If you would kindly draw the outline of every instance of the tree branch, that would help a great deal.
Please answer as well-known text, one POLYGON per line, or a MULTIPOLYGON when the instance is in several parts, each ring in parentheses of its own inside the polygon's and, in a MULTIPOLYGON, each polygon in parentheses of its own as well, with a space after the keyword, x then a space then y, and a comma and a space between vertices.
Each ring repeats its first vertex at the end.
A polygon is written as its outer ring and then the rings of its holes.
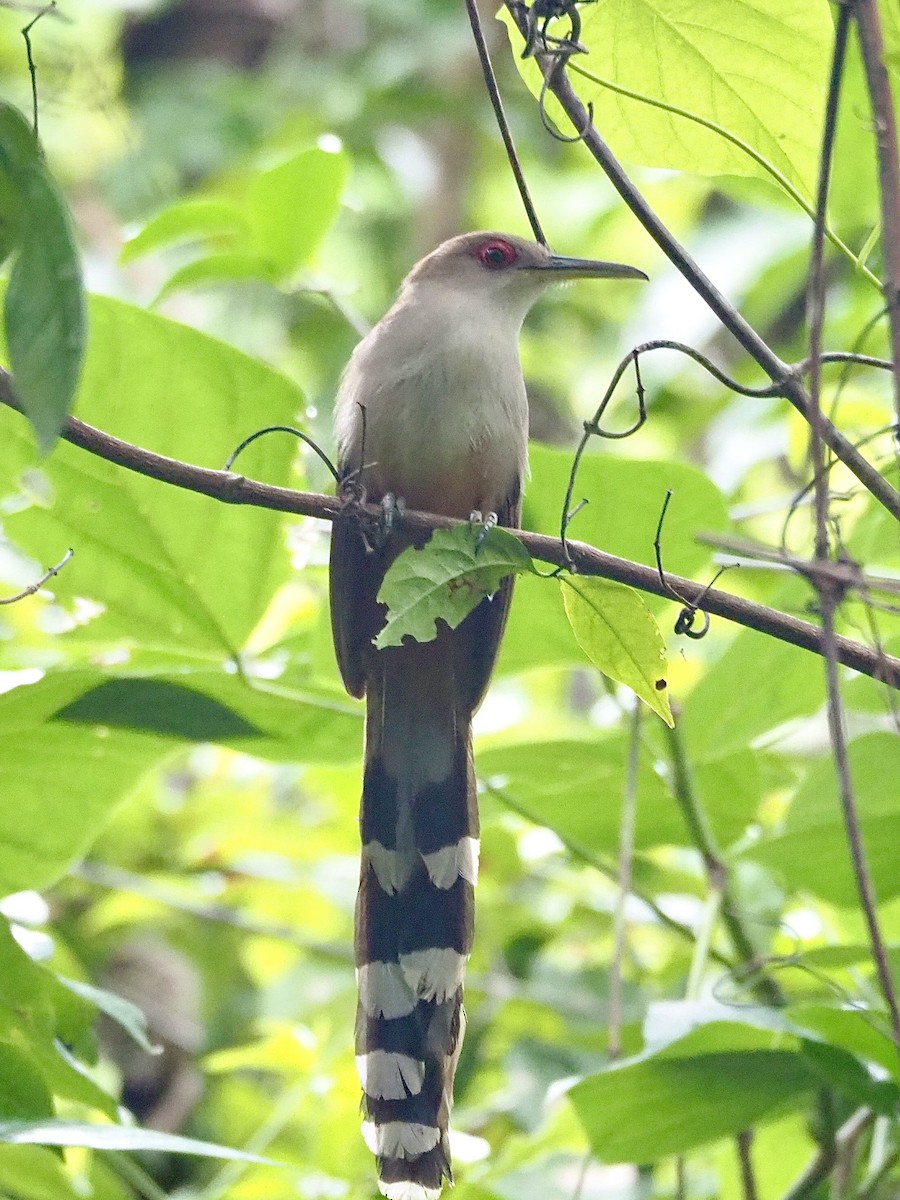
MULTIPOLYGON (((661 576, 655 568, 611 555, 586 544, 515 529, 513 533, 534 558, 561 567, 571 566, 577 573, 614 580, 669 600, 673 589, 687 602, 714 616, 719 616, 820 655, 823 651, 821 630, 811 623, 748 600, 667 572, 661 576)), ((232 473, 191 465, 153 452, 109 435, 75 418, 70 418, 62 430, 63 439, 101 458, 151 478, 231 504, 252 506, 333 521, 346 510, 340 497, 303 492, 261 483, 232 473)), ((844 637, 836 637, 838 662, 900 690, 900 659, 844 637)), ((426 532, 440 528, 450 528, 462 522, 436 515, 407 511, 402 519, 411 532, 426 532)), ((0 402, 17 411, 9 374, 0 370, 0 402)), ((378 506, 367 506, 365 510, 376 519, 382 512, 378 506)))
MULTIPOLYGON (((810 420, 810 398, 801 381, 717 288, 649 206, 593 125, 591 114, 578 97, 558 56, 541 54, 538 59, 550 92, 556 97, 583 142, 628 207, 652 238, 739 343, 779 387, 779 391, 806 419, 810 420)), ((828 422, 823 427, 823 440, 878 501, 900 520, 900 495, 832 423, 828 422)), ((513 0, 505 0, 507 7, 525 37, 520 15, 513 0)))
POLYGON ((885 48, 876 0, 856 0, 849 7, 856 21, 869 94, 872 105, 876 138, 882 220, 881 242, 883 259, 884 289, 889 317, 894 366, 894 387, 896 411, 900 419, 900 162, 898 158, 898 133, 889 77, 884 60, 885 48))

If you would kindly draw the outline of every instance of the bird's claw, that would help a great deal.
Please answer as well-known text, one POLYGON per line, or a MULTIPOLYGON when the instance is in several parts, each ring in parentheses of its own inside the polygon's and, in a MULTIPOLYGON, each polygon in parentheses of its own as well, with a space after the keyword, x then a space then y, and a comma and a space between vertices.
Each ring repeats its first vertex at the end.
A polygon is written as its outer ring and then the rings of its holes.
POLYGON ((484 542, 490 530, 494 528, 498 522, 498 515, 494 512, 489 512, 483 515, 480 510, 474 510, 470 513, 469 522, 473 528, 479 527, 479 531, 476 540, 475 546, 476 554, 484 542))
POLYGON ((386 541, 395 528, 399 524, 406 509, 406 501, 401 497, 397 497, 394 493, 388 492, 381 499, 382 514, 381 518, 380 533, 382 544, 386 541))

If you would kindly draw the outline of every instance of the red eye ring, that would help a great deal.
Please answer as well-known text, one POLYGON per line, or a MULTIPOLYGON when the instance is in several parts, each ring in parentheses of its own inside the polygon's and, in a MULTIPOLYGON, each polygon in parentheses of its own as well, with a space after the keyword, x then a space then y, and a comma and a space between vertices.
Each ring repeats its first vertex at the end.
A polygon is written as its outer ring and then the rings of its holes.
POLYGON ((490 270, 501 270, 512 266, 518 258, 518 252, 512 244, 502 239, 493 239, 480 245, 476 251, 476 257, 482 266, 490 270))

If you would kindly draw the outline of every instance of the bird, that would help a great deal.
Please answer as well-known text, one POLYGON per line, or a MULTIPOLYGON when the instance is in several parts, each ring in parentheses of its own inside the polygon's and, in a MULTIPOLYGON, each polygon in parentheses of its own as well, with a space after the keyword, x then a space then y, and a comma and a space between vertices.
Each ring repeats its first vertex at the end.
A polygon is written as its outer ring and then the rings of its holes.
POLYGON ((356 506, 348 502, 333 523, 330 558, 330 609, 337 662, 347 692, 366 701, 365 745, 360 822, 362 849, 355 919, 355 951, 357 982, 356 1060, 363 1091, 363 1137, 377 1160, 380 1192, 390 1200, 436 1200, 452 1175, 448 1135, 454 1076, 464 1033, 463 980, 474 932, 474 894, 479 858, 479 827, 472 745, 472 718, 487 689, 513 595, 510 576, 454 629, 439 620, 435 640, 378 648, 372 642, 384 624, 386 609, 376 599, 386 571, 402 550, 424 542, 403 530, 403 508, 517 529, 527 468, 528 412, 518 341, 525 315, 551 284, 579 278, 647 279, 639 269, 617 263, 556 256, 545 245, 503 232, 479 231, 450 238, 417 263, 403 281, 394 305, 354 350, 340 380, 334 409, 339 474, 345 496, 382 504, 385 515, 378 538, 367 535, 356 506))

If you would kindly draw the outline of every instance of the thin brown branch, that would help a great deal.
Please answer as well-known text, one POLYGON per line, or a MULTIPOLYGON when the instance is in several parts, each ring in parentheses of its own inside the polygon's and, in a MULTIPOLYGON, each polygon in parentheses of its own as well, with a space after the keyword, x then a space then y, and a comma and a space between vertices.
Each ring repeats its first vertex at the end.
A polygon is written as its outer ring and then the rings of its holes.
POLYGON ((749 1129, 737 1134, 736 1142, 744 1200, 758 1200, 758 1192, 752 1158, 753 1129, 749 1129))
POLYGON ((632 881, 637 800, 642 705, 635 700, 632 712, 628 761, 623 795, 619 837, 618 868, 618 894, 614 917, 614 947, 610 966, 607 1051, 610 1061, 619 1058, 622 1053, 622 1029, 624 1012, 623 971, 626 946, 628 897, 632 889, 632 881))
MULTIPOLYGON (((565 545, 557 538, 526 531, 511 531, 534 558, 561 567, 571 566, 577 573, 611 579, 670 600, 672 590, 705 611, 820 655, 822 651, 822 631, 811 623, 751 601, 667 572, 661 580, 656 568, 613 556, 581 542, 569 541, 565 545)), ((63 439, 101 458, 151 478, 231 504, 252 506, 333 521, 345 510, 344 502, 338 497, 297 491, 258 482, 235 474, 187 464, 153 452, 109 435, 75 418, 70 418, 61 433, 63 439)), ((900 689, 900 660, 839 635, 837 642, 838 660, 846 666, 900 689)), ((412 533, 452 527, 460 522, 437 515, 406 511, 403 520, 412 533)), ((8 374, 0 371, 0 401, 16 410, 8 374)), ((366 511, 377 518, 382 510, 371 505, 366 511)))
POLYGON ((867 85, 872 105, 876 139, 882 221, 881 239, 883 262, 884 289, 889 317, 894 374, 894 387, 896 411, 900 421, 900 162, 898 158, 898 132, 889 76, 885 63, 885 50, 879 13, 876 0, 857 0, 846 8, 856 19, 867 85))
MULTIPOLYGON (((590 120, 590 114, 575 92, 564 65, 560 65, 554 56, 542 55, 538 59, 550 90, 559 102, 575 130, 583 131, 582 140, 625 203, 652 238, 739 343, 779 387, 780 393, 809 421, 809 395, 803 384, 712 282, 658 217, 634 185, 590 120)), ((824 440, 874 497, 900 520, 900 494, 853 446, 830 421, 824 427, 824 440)), ((506 0, 506 5, 525 37, 526 33, 513 0, 506 0)))
POLYGON ((74 550, 70 547, 57 565, 47 569, 41 577, 28 586, 12 596, 0 598, 0 606, 13 604, 39 591, 50 579, 58 574, 73 556, 74 550))
MULTIPOLYGON (((840 94, 851 15, 850 6, 842 6, 838 13, 824 125, 808 291, 810 382, 810 448, 814 475, 815 559, 818 564, 829 563, 829 485, 825 460, 825 418, 821 408, 821 352, 825 310, 824 249, 826 212, 840 94)), ((826 676, 828 725, 843 815, 861 907, 864 915, 881 990, 888 1008, 894 1040, 900 1051, 900 1006, 877 913, 877 898, 864 843, 849 761, 844 711, 842 705, 834 620, 843 592, 834 583, 819 577, 812 580, 819 597, 826 676)))
POLYGON ((840 1158, 853 1148, 861 1135, 874 1119, 874 1114, 869 1108, 861 1108, 852 1114, 836 1132, 834 1138, 823 1144, 800 1176, 784 1195, 782 1200, 806 1200, 815 1194, 823 1182, 827 1180, 840 1158))
POLYGON ((721 913, 724 926, 732 946, 736 965, 754 972, 753 991, 762 1003, 777 1006, 785 1004, 783 993, 775 981, 759 970, 759 956, 734 893, 729 868, 719 848, 713 831, 696 789, 690 762, 678 721, 674 726, 666 729, 672 776, 672 791, 686 823, 692 842, 702 857, 710 888, 718 892, 722 899, 721 913))
POLYGON ((484 80, 513 175, 536 241, 546 246, 546 239, 530 194, 505 113, 482 27, 476 0, 465 0, 471 28, 484 80))

